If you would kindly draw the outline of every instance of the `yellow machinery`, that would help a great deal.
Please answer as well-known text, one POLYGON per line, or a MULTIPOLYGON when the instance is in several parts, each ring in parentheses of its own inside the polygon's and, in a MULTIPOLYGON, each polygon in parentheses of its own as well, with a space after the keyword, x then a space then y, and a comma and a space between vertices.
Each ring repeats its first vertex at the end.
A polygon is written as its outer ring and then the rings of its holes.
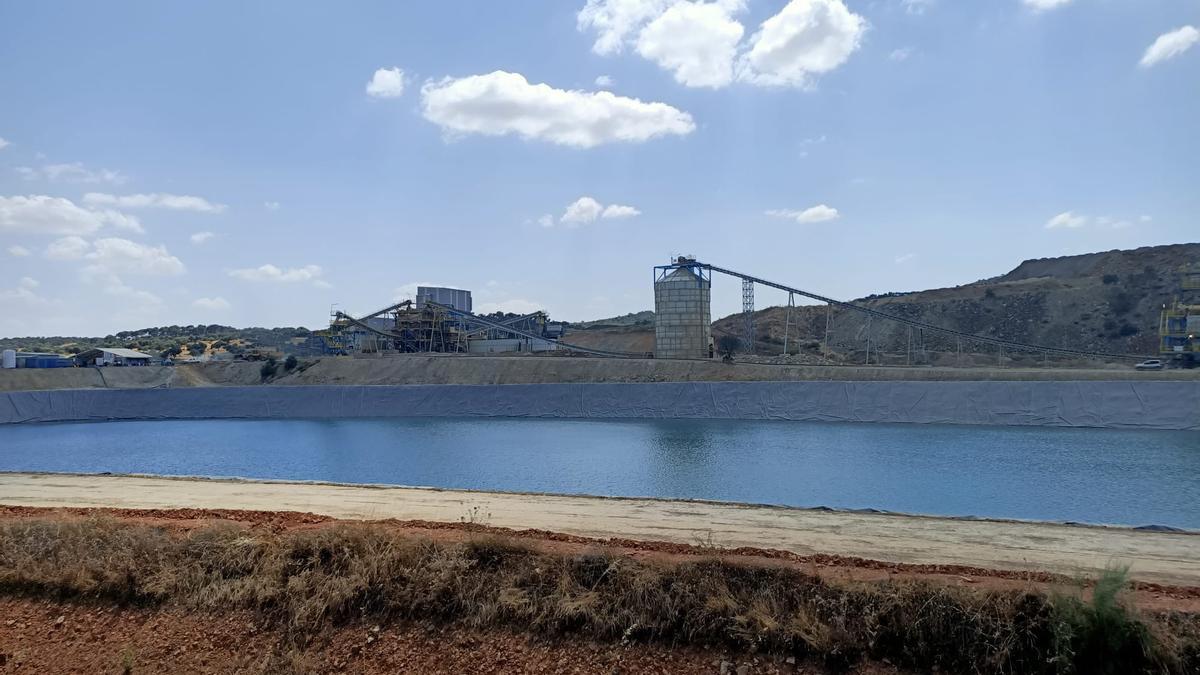
POLYGON ((1170 305, 1165 305, 1161 313, 1159 331, 1160 340, 1159 351, 1162 356, 1180 360, 1183 367, 1192 367, 1200 364, 1200 263, 1183 266, 1179 271, 1180 275, 1179 293, 1170 305))

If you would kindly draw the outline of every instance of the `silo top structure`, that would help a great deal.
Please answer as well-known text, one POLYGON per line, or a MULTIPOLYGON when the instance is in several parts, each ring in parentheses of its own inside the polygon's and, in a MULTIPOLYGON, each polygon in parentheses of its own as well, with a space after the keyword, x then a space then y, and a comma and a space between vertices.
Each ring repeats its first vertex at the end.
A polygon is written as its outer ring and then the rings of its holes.
POLYGON ((655 268, 655 358, 711 358, 711 279, 708 271, 693 258, 679 256, 672 264, 655 268))
POLYGON ((472 312, 472 303, 471 292, 466 290, 442 287, 435 287, 417 286, 416 303, 417 307, 423 307, 427 300, 440 304, 449 306, 455 309, 468 312, 472 312))

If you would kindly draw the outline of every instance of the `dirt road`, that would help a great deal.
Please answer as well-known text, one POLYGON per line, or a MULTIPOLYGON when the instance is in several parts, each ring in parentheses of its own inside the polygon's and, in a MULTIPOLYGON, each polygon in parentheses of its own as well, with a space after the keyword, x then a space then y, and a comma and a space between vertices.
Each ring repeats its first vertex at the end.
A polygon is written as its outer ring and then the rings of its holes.
POLYGON ((1091 574, 1110 565, 1129 565, 1134 580, 1178 586, 1200 586, 1200 534, 1003 521, 968 520, 871 513, 833 512, 723 503, 459 491, 376 486, 124 476, 0 473, 0 504, 45 507, 107 507, 141 509, 199 508, 310 512, 345 519, 387 519, 470 522, 515 529, 539 529, 601 539, 614 538, 785 550, 800 554, 822 553, 920 565, 956 565, 1014 571, 1036 570, 1068 575, 1091 574))
MULTIPOLYGON (((481 356, 412 354, 374 358, 324 357, 307 367, 269 380, 272 385, 355 384, 368 385, 437 384, 517 384, 607 382, 760 381, 988 381, 1200 380, 1200 369, 1140 372, 1124 367, 1093 369, 1055 368, 980 368, 777 365, 658 359, 615 359, 554 356, 481 356)), ((241 386, 262 384, 259 362, 214 362, 134 368, 85 368, 0 370, 0 391, 94 388, 158 388, 208 386, 241 386)))

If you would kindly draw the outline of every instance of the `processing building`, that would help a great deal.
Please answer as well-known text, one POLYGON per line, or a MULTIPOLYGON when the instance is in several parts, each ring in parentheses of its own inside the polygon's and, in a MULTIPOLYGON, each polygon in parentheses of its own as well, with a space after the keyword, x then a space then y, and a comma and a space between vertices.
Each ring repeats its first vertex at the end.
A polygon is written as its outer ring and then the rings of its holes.
POLYGON ((473 315, 471 291, 452 288, 419 286, 414 300, 405 300, 359 317, 353 317, 343 312, 334 312, 328 330, 314 331, 305 346, 315 353, 336 354, 435 353, 487 353, 555 351, 566 326, 565 322, 551 322, 545 312, 538 311, 523 315, 497 313, 487 316, 473 315))
POLYGON ((1200 364, 1200 263, 1182 266, 1178 271, 1178 286, 1177 293, 1172 302, 1164 306, 1160 317, 1159 334, 1160 341, 1159 350, 1161 356, 1179 360, 1179 365, 1190 367, 1200 364))
POLYGON ((669 265, 656 267, 654 284, 655 306, 655 358, 687 358, 691 359, 712 358, 711 323, 711 277, 709 272, 692 257, 678 257, 669 265))
POLYGON ((429 302, 447 306, 465 312, 472 312, 472 299, 470 290, 440 287, 417 286, 415 302, 418 308, 423 307, 429 302))

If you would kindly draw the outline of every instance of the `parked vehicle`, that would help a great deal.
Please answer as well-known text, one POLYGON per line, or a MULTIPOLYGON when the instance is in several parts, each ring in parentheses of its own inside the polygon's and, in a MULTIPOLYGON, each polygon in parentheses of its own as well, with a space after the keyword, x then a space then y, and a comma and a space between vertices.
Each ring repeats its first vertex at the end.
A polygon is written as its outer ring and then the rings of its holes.
POLYGON ((1136 370, 1160 370, 1164 368, 1164 365, 1162 361, 1158 359, 1149 359, 1137 364, 1135 367, 1136 370))

